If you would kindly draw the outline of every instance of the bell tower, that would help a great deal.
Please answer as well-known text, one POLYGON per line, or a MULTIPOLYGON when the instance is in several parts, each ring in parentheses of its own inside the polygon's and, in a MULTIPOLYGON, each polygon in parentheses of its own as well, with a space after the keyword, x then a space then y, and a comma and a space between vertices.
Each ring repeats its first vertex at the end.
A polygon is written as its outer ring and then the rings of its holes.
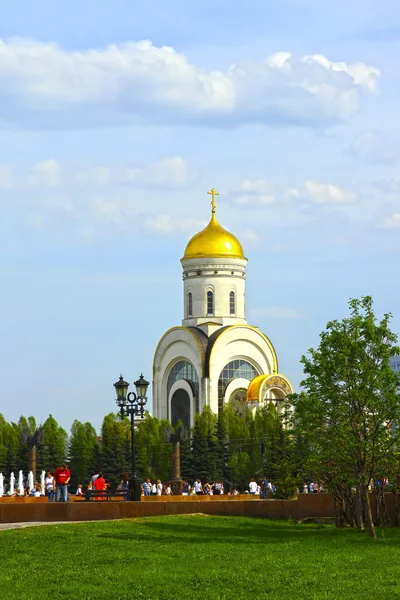
POLYGON ((210 222, 205 229, 193 236, 187 245, 181 262, 183 269, 184 293, 184 317, 181 324, 185 327, 197 327, 201 329, 208 335, 223 326, 242 324, 246 324, 245 281, 247 260, 244 255, 242 246, 235 236, 223 228, 219 223, 216 217, 216 205, 215 198, 218 194, 213 187, 210 192, 212 209, 210 222))

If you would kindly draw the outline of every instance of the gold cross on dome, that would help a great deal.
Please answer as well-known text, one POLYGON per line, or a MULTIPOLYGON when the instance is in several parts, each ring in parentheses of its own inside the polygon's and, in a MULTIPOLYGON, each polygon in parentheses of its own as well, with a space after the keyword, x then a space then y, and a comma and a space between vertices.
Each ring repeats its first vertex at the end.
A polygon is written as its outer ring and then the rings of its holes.
POLYGON ((220 194, 213 188, 208 192, 206 193, 212 196, 211 206, 212 204, 212 213, 213 215, 216 211, 216 209, 215 196, 220 194))

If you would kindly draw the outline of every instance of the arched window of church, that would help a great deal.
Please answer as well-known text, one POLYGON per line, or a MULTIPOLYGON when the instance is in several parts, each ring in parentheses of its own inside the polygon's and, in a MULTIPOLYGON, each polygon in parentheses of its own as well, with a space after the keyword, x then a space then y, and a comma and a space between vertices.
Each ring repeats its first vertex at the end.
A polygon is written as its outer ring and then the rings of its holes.
POLYGON ((235 315, 236 311, 235 302, 235 292, 231 290, 229 299, 230 311, 230 315, 235 315))
POLYGON ((223 406, 225 391, 230 382, 240 378, 247 379, 249 382, 259 375, 259 374, 252 364, 245 360, 238 359, 230 362, 223 368, 219 377, 218 384, 218 402, 219 410, 221 410, 223 406))
POLYGON ((173 384, 179 380, 186 380, 192 387, 194 396, 198 399, 199 393, 199 381, 197 373, 195 368, 190 362, 185 360, 181 360, 174 364, 169 373, 167 383, 167 393, 168 397, 173 384))
POLYGON ((207 315, 211 316, 214 315, 214 295, 212 291, 207 291, 207 315))
POLYGON ((193 305, 192 294, 190 291, 188 294, 188 316, 191 317, 193 313, 193 305))

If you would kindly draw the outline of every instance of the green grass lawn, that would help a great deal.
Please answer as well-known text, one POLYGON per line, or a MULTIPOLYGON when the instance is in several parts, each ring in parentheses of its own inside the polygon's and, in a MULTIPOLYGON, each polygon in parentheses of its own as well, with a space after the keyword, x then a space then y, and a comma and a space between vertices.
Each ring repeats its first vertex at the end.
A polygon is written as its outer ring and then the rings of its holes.
POLYGON ((220 600, 269 598, 274 599, 373 599, 400 598, 400 529, 378 530, 378 539, 373 541, 360 531, 338 530, 332 526, 296 525, 284 522, 245 518, 215 517, 193 515, 100 522, 43 526, 0 532, 0 599, 82 599, 107 598, 113 600, 136 598, 170 600, 191 598, 220 600))

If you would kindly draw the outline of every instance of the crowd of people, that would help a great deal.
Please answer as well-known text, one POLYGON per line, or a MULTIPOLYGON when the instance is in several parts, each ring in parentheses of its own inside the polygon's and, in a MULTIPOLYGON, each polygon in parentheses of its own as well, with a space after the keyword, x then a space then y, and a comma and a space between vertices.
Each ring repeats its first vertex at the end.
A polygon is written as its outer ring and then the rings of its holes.
POLYGON ((298 488, 297 493, 302 493, 306 494, 310 493, 324 493, 325 491, 324 485, 323 482, 314 482, 310 481, 312 482, 304 482, 302 487, 298 488))
MULTIPOLYGON (((234 486, 226 490, 222 481, 218 481, 211 483, 207 481, 203 483, 199 477, 191 485, 187 480, 183 480, 181 485, 166 483, 162 483, 160 479, 153 483, 149 477, 141 486, 141 492, 143 496, 181 495, 185 496, 214 495, 240 495, 238 489, 234 486)), ((259 483, 252 477, 247 488, 244 492, 245 494, 258 495, 263 498, 274 495, 276 488, 266 477, 259 483)))
MULTIPOLYGON (((211 496, 224 495, 237 495, 241 492, 234 486, 226 490, 223 481, 203 482, 197 477, 191 486, 188 480, 183 480, 179 486, 177 483, 163 482, 159 479, 154 481, 148 478, 141 484, 141 495, 146 496, 169 496, 173 495, 194 496, 207 495, 211 496)), ((69 469, 64 463, 53 472, 47 471, 43 488, 37 482, 32 489, 26 489, 26 495, 38 497, 45 494, 50 502, 68 502, 68 490, 71 474, 69 469)), ((259 483, 255 478, 251 478, 247 488, 241 493, 258 496, 263 499, 275 497, 276 487, 265 475, 259 483)), ((105 491, 111 486, 106 481, 101 470, 92 476, 87 486, 87 490, 105 491)), ((325 493, 324 482, 306 482, 297 489, 297 494, 325 493)), ((126 501, 128 497, 129 485, 129 473, 124 473, 116 491, 120 493, 126 501)), ((79 483, 75 492, 75 496, 85 496, 83 485, 79 483)))

